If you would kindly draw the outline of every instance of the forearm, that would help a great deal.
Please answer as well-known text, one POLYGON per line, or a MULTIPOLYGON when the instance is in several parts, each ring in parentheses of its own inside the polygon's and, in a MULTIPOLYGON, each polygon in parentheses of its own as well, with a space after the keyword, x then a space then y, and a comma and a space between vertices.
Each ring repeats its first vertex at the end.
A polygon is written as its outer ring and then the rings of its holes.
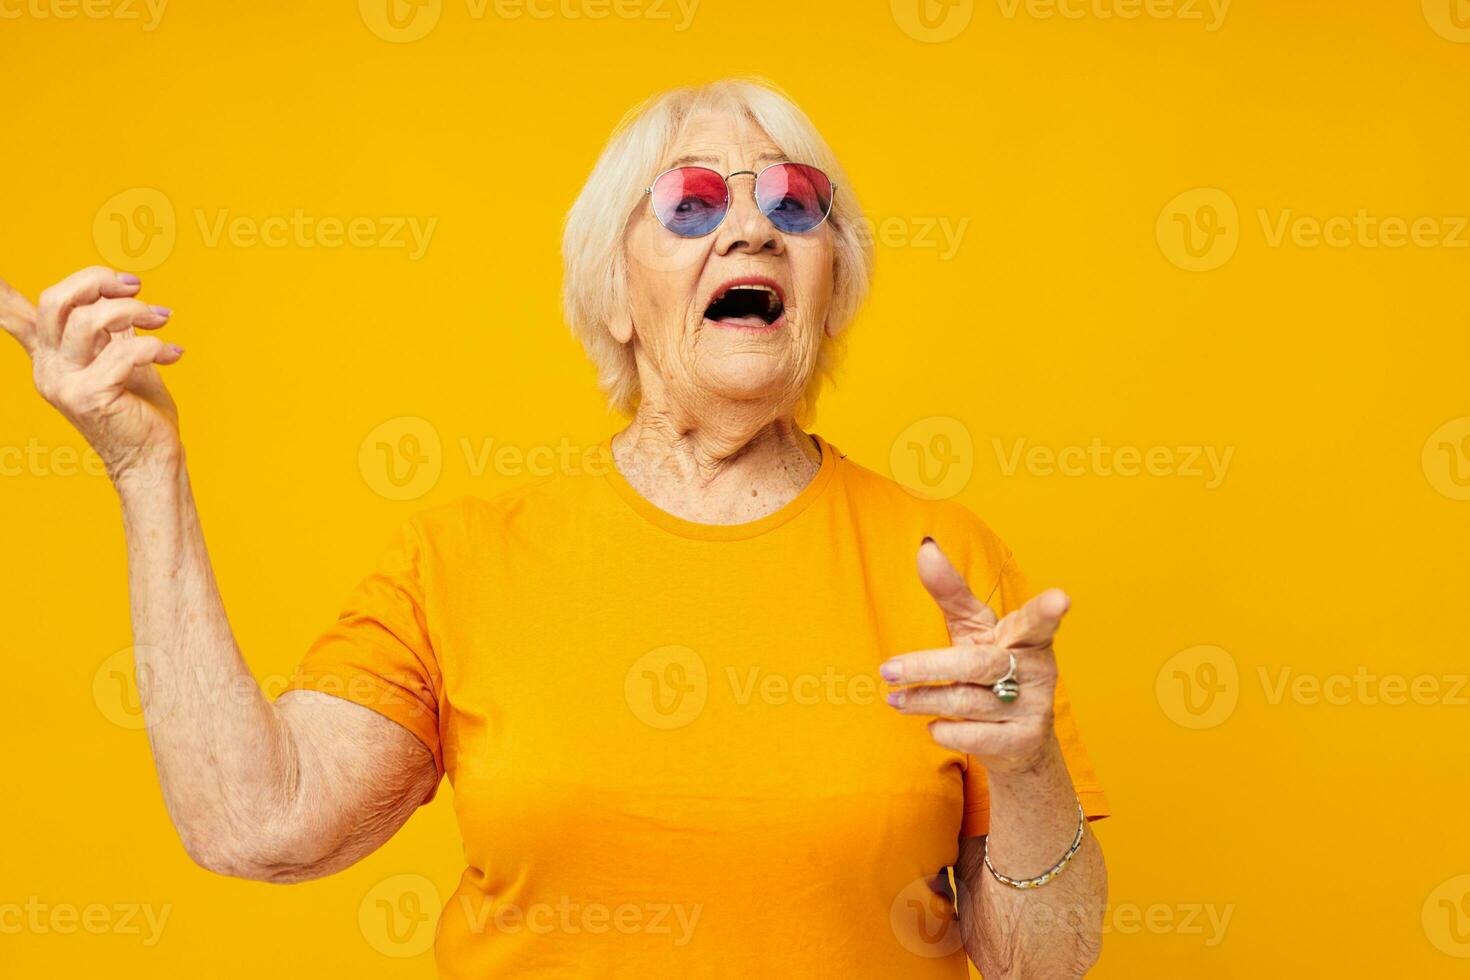
POLYGON ((14 336, 30 357, 37 390, 73 424, 102 459, 119 494, 127 541, 135 663, 142 707, 166 804, 186 849, 201 865, 225 873, 268 880, 293 880, 343 867, 385 841, 437 784, 438 772, 432 752, 409 732, 366 707, 311 691, 271 704, 249 673, 233 637, 209 561, 180 446, 176 407, 157 368, 178 363, 184 349, 149 335, 169 322, 171 310, 141 302, 139 277, 94 265, 45 290, 36 308, 0 281, 0 329, 14 336))
MULTIPOLYGON (((1089 830, 1085 830, 1081 848, 1060 875, 1039 888, 1018 889, 996 880, 983 865, 983 846, 978 839, 966 842, 957 871, 959 911, 967 952, 987 979, 1081 977, 1096 960, 1100 949, 1102 917, 1107 897, 1106 871, 1101 849, 1089 830)), ((1075 839, 1078 820, 1077 800, 1059 748, 1053 739, 1036 767, 1025 772, 991 774, 988 781, 991 808, 988 838, 991 862, 1001 874, 1020 879, 1041 875, 1059 860, 1075 839)))
POLYGON ((285 722, 250 674, 232 634, 207 554, 181 449, 158 452, 117 479, 126 534, 136 666, 144 716, 166 804, 186 849, 200 864, 220 872, 250 876, 264 857, 281 850, 301 781, 298 754, 285 722))

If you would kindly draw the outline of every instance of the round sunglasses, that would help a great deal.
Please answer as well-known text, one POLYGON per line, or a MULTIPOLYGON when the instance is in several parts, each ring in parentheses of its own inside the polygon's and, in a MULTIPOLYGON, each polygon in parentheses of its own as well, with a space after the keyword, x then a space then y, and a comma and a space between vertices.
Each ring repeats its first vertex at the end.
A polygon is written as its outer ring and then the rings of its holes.
POLYGON ((821 169, 798 163, 774 163, 757 172, 745 170, 725 175, 706 167, 694 166, 676 167, 659 174, 645 191, 650 197, 655 215, 664 227, 680 237, 696 238, 708 235, 721 225, 729 211, 731 201, 730 178, 744 173, 754 177, 754 197, 758 209, 781 232, 798 234, 812 231, 828 218, 836 188, 821 169))

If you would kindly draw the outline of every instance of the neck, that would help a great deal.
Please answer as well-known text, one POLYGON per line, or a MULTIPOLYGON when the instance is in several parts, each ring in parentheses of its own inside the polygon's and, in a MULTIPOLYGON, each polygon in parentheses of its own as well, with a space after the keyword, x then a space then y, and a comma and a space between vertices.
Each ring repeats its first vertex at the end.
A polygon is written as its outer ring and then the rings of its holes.
POLYGON ((756 520, 785 506, 811 482, 820 467, 820 452, 814 440, 799 428, 789 413, 766 419, 723 417, 714 423, 644 402, 627 428, 612 438, 614 464, 629 484, 658 508, 687 520, 711 524, 739 524, 756 520))

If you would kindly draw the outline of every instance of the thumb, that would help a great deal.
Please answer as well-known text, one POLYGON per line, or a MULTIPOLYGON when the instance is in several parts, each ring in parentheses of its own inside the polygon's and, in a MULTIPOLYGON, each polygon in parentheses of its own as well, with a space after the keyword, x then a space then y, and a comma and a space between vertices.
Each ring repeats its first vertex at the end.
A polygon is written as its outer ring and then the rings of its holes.
POLYGON ((926 536, 921 543, 917 557, 919 578, 942 611, 952 644, 977 636, 990 630, 998 622, 994 612, 971 591, 964 578, 933 539, 926 536))

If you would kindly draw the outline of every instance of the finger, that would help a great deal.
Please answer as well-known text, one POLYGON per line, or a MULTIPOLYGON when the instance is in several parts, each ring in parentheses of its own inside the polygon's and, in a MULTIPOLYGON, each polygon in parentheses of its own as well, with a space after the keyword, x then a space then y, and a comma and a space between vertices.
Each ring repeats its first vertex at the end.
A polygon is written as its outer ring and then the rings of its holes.
POLYGON ((101 299, 96 302, 74 309, 63 335, 60 349, 64 357, 79 365, 90 364, 103 344, 105 334, 119 332, 130 327, 148 330, 160 328, 168 321, 171 311, 166 307, 152 306, 136 299, 101 299))
POLYGON ((891 658, 880 666, 879 671, 884 680, 892 684, 911 684, 924 682, 990 684, 1001 678, 1009 668, 1010 651, 1000 646, 965 644, 953 647, 910 652, 891 658))
POLYGON ((1048 589, 1030 600, 1020 609, 1007 616, 997 627, 995 642, 1009 647, 1022 648, 1043 648, 1049 646, 1070 606, 1070 600, 1066 593, 1059 589, 1048 589))
POLYGON ((992 757, 1004 755, 1011 745, 1015 735, 1010 729, 1016 727, 1000 722, 971 721, 939 719, 929 723, 928 728, 934 741, 943 747, 981 757, 992 757))
POLYGON ((134 369, 149 364, 167 365, 177 362, 185 350, 177 345, 166 343, 155 336, 115 337, 84 373, 98 387, 118 387, 125 383, 134 369))
POLYGON ((35 349, 36 311, 33 305, 19 292, 0 279, 0 327, 17 340, 29 355, 35 349))
POLYGON ((926 536, 921 543, 917 558, 918 571, 920 579, 943 613, 951 640, 957 643, 964 639, 982 636, 998 622, 994 612, 971 591, 964 578, 933 539, 926 536))
POLYGON ((932 715, 948 718, 981 721, 998 721, 1014 714, 1014 707, 1001 701, 989 688, 975 684, 946 684, 942 685, 923 685, 892 691, 887 698, 888 703, 902 714, 917 715, 932 715))
POLYGON ((114 298, 131 296, 137 293, 141 286, 139 278, 127 273, 120 273, 105 267, 95 266, 78 271, 42 293, 37 312, 37 340, 39 345, 53 347, 59 344, 72 310, 105 297, 114 298))

